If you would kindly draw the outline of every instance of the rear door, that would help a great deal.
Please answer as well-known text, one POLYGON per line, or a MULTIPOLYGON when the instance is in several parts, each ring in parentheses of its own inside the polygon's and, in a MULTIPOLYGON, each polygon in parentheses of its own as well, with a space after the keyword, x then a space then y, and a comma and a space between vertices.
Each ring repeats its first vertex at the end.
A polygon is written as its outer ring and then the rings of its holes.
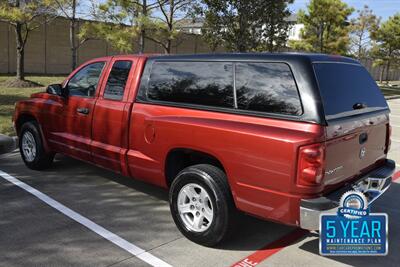
POLYGON ((91 146, 93 159, 95 163, 121 173, 121 163, 125 162, 124 158, 127 148, 127 138, 129 126, 129 112, 132 104, 128 100, 128 96, 132 85, 133 73, 136 66, 136 59, 131 57, 117 57, 112 60, 107 71, 105 80, 94 110, 92 140, 91 146))
POLYGON ((389 110, 386 102, 379 88, 365 68, 357 64, 330 62, 314 63, 314 67, 324 108, 325 116, 328 125, 326 129, 326 167, 324 180, 326 185, 331 185, 339 183, 345 180, 349 180, 373 167, 386 157, 387 137, 389 124, 388 117, 389 110))

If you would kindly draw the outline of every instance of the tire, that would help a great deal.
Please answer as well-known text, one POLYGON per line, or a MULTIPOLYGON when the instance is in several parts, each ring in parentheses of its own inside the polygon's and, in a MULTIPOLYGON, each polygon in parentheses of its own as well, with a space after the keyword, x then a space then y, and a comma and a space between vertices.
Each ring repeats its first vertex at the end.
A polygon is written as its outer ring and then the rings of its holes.
POLYGON ((53 161, 55 153, 46 153, 43 144, 42 137, 39 130, 39 125, 34 121, 29 121, 22 125, 19 137, 19 148, 21 156, 26 166, 31 169, 36 170, 42 170, 50 167, 53 161))
POLYGON ((206 246, 214 246, 227 239, 234 229, 237 213, 225 173, 220 169, 214 166, 206 164, 201 164, 192 166, 186 168, 179 173, 172 183, 169 193, 169 200, 171 213, 175 223, 182 234, 190 240, 196 243, 206 246), (200 217, 200 224, 194 219, 200 217), (202 190, 209 196, 206 197, 202 190), (196 200, 193 202, 193 195, 196 200), (188 196, 191 195, 192 199, 188 196))

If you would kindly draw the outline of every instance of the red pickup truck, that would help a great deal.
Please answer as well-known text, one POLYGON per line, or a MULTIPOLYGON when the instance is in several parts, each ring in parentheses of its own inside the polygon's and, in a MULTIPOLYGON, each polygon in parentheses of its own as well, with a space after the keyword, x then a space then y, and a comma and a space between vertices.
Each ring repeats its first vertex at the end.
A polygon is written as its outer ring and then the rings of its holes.
POLYGON ((169 199, 172 216, 179 230, 192 241, 209 246, 215 245, 229 235, 235 223, 237 212, 241 211, 261 218, 312 230, 318 229, 319 213, 337 210, 340 197, 345 191, 355 189, 363 192, 372 204, 390 185, 395 163, 387 158, 390 142, 389 108, 376 83, 358 61, 349 58, 316 54, 226 54, 158 56, 134 55, 107 57, 91 60, 78 68, 60 85, 50 85, 45 92, 34 94, 28 99, 17 103, 14 118, 22 158, 29 168, 39 170, 49 167, 57 152, 169 189, 169 199))

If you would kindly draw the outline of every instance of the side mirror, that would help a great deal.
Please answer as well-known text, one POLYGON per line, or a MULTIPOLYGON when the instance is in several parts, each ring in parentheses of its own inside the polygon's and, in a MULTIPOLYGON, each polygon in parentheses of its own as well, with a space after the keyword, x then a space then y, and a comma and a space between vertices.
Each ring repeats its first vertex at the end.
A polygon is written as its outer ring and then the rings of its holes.
POLYGON ((46 90, 46 93, 54 95, 62 96, 62 88, 61 84, 51 84, 53 85, 49 85, 46 90))

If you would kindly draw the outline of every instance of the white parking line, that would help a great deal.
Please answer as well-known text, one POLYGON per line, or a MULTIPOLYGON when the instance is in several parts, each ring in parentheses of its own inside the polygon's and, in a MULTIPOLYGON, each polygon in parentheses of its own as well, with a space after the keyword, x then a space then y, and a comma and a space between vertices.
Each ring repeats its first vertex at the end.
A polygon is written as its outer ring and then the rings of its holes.
POLYGON ((151 254, 113 233, 76 212, 72 210, 55 200, 43 193, 25 183, 10 175, 0 170, 0 176, 11 183, 19 187, 38 198, 50 206, 94 232, 118 246, 128 252, 134 256, 151 265, 154 266, 172 267, 172 266, 151 254))

